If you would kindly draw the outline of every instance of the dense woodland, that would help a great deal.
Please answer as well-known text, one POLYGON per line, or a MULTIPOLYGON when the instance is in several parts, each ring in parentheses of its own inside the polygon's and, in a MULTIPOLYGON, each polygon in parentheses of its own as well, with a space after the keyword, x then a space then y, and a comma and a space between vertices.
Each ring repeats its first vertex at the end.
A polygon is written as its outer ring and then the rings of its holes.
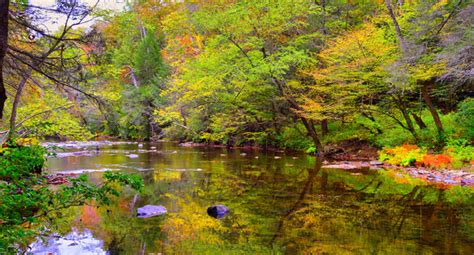
MULTIPOLYGON (((327 144, 353 139, 368 141, 379 148, 409 143, 439 149, 454 139, 472 142, 473 50, 473 3, 462 1, 280 1, 271 4, 264 1, 184 2, 137 1, 120 13, 94 12, 103 19, 86 28, 76 26, 85 20, 73 19, 61 30, 49 35, 35 22, 34 9, 31 16, 18 2, 10 5, 9 44, 3 58, 4 87, 8 98, 4 108, 3 126, 6 131, 10 125, 22 136, 33 136, 42 138, 85 139, 105 135, 129 139, 166 139, 224 144, 236 146, 252 145, 324 152, 327 144)), ((87 12, 78 5, 73 12, 87 12)))
MULTIPOLYGON (((41 14, 42 8, 21 0, 0 0, 0 105, 3 154, 10 148, 23 148, 20 143, 35 143, 38 139, 87 140, 105 137, 144 141, 170 140, 224 145, 287 149, 330 156, 336 145, 348 142, 362 144, 381 150, 380 159, 401 165, 423 164, 428 167, 467 168, 474 161, 474 3, 469 0, 405 1, 401 0, 343 1, 278 0, 274 1, 173 1, 141 0, 130 2, 121 13, 97 9, 72 0, 60 1, 48 11, 63 14, 67 20, 54 32, 41 25, 49 17, 41 14)), ((0 180, 10 180, 10 172, 2 171, 0 180)), ((17 158, 3 164, 15 166, 17 158)), ((43 161, 32 164, 41 169, 43 161)), ((34 151, 35 156, 41 155, 45 151, 34 151)))

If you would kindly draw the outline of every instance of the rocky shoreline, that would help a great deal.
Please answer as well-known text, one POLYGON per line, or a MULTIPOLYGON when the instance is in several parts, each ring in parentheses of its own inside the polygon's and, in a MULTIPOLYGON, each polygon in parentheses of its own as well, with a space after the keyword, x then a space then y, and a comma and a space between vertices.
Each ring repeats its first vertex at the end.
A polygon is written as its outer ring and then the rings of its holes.
POLYGON ((323 164, 323 168, 332 169, 357 170, 391 170, 398 171, 401 173, 405 173, 414 178, 422 179, 429 183, 440 184, 449 186, 453 186, 457 185, 474 187, 474 172, 467 170, 454 170, 446 169, 436 170, 420 167, 403 167, 391 165, 380 161, 344 161, 328 163, 326 160, 323 164))

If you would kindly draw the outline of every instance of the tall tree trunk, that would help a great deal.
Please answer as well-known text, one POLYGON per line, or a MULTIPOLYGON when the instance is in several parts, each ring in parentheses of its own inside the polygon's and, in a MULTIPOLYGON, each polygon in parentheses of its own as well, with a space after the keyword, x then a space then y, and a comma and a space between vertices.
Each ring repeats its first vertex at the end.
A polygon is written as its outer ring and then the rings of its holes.
POLYGON ((5 103, 7 99, 6 91, 4 82, 3 73, 3 63, 7 48, 8 44, 8 20, 9 0, 0 0, 0 119, 3 118, 3 112, 5 103))
POLYGON ((411 114, 413 117, 415 121, 419 127, 420 129, 424 129, 427 128, 426 124, 424 122, 421 117, 414 113, 411 113, 411 114))
POLYGON ((309 120, 304 117, 300 116, 300 118, 304 125, 307 130, 309 137, 312 139, 315 146, 317 150, 318 155, 321 157, 324 155, 324 148, 314 127, 314 122, 311 120, 309 120))
POLYGON ((438 113, 433 104, 431 100, 430 95, 431 86, 429 83, 425 83, 424 85, 423 83, 421 90, 423 99, 425 102, 431 114, 436 126, 438 133, 439 137, 443 136, 444 131, 443 126, 438 113))
POLYGON ((329 120, 325 119, 321 121, 321 132, 322 136, 324 136, 328 134, 329 132, 328 125, 328 121, 329 120))
POLYGON ((31 75, 32 70, 31 66, 22 77, 22 79, 19 84, 17 89, 12 107, 11 115, 10 118, 10 122, 9 139, 10 139, 14 136, 16 127, 16 123, 17 111, 23 90, 27 82, 31 75))
POLYGON ((390 0, 385 0, 385 4, 391 18, 396 31, 397 36, 400 42, 400 45, 405 55, 407 52, 408 48, 405 40, 402 33, 391 5, 390 0))
POLYGON ((407 129, 408 129, 415 139, 417 142, 419 139, 415 129, 412 121, 409 114, 408 113, 405 107, 401 105, 399 108, 404 118, 407 125, 407 129))
POLYGON ((323 35, 326 35, 326 0, 321 0, 320 3, 320 7, 321 5, 323 16, 322 14, 321 21, 321 31, 323 35))
POLYGON ((138 80, 134 72, 133 67, 129 66, 125 66, 129 68, 129 74, 132 80, 132 82, 136 89, 139 89, 140 85, 138 80))

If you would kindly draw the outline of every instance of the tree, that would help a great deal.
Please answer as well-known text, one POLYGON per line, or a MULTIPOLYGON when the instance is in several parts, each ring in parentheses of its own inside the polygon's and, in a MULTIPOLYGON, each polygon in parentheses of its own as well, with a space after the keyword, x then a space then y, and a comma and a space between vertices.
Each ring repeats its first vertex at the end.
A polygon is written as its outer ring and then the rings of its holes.
POLYGON ((9 6, 10 0, 1 0, 0 3, 0 119, 3 118, 3 114, 5 102, 7 98, 3 75, 4 58, 6 54, 8 42, 8 26, 9 6))
MULTIPOLYGON (((467 30, 472 29, 472 18, 463 17, 462 20, 468 22, 468 26, 463 28, 457 27, 455 21, 457 16, 463 9, 466 10, 473 8, 471 3, 463 1, 427 2, 422 1, 404 5, 397 7, 405 9, 398 22, 391 5, 391 1, 385 0, 386 6, 392 20, 403 54, 399 60, 395 63, 394 68, 393 77, 400 77, 400 73, 406 77, 402 79, 405 88, 420 93, 425 105, 430 112, 438 133, 438 144, 443 145, 445 136, 444 127, 434 101, 433 102, 432 93, 436 86, 443 85, 439 82, 450 75, 445 72, 452 73, 453 69, 450 70, 446 68, 445 54, 439 54, 446 48, 442 41, 447 39, 446 36, 451 37, 449 44, 456 45, 455 44, 468 46, 462 42, 467 30), (460 32, 460 36, 453 36, 447 33, 442 32, 453 28, 460 32)), ((466 75, 462 78, 464 86, 470 82, 466 83, 466 75)), ((465 67, 457 66, 461 71, 465 67)), ((462 86, 453 91, 459 91, 462 86)))
MULTIPOLYGON (((23 93, 26 87, 36 87, 40 90, 55 86, 65 94, 72 94, 79 93, 100 103, 97 99, 78 86, 81 76, 82 65, 79 61, 81 53, 79 45, 84 42, 80 32, 74 29, 85 22, 90 21, 91 8, 76 2, 58 2, 56 8, 46 10, 65 17, 65 23, 59 32, 49 32, 38 26, 37 19, 48 19, 36 14, 36 10, 43 7, 32 6, 20 1, 9 7, 9 13, 10 25, 6 31, 14 40, 9 41, 3 59, 3 84, 9 85, 14 96, 9 117, 9 130, 3 138, 3 142, 15 136, 15 132, 18 127, 17 114, 23 93)), ((44 111, 49 112, 50 108, 44 111)))
POLYGON ((205 102, 221 102, 217 104, 212 104, 206 111, 212 115, 208 119, 212 119, 213 112, 210 108, 215 107, 217 111, 232 114, 242 113, 246 114, 257 123, 258 128, 251 131, 246 126, 241 129, 257 133, 265 130, 265 126, 271 126, 275 119, 268 115, 263 119, 253 114, 252 108, 269 112, 274 115, 288 114, 288 109, 292 109, 292 116, 300 120, 320 153, 324 152, 313 120, 307 118, 302 111, 301 104, 295 99, 295 94, 305 93, 305 89, 290 86, 293 80, 297 81, 296 73, 297 69, 312 62, 310 45, 319 41, 319 33, 312 28, 310 23, 310 16, 317 14, 320 10, 317 5, 302 1, 296 3, 285 1, 281 1, 277 4, 269 6, 263 3, 251 1, 243 3, 235 3, 223 5, 215 4, 199 4, 192 16, 190 21, 195 24, 195 30, 208 38, 202 54, 195 59, 191 59, 187 70, 196 73, 196 68, 200 68, 201 76, 184 73, 181 77, 185 78, 185 84, 191 84, 184 90, 189 90, 189 94, 199 98, 206 97, 205 102), (260 96, 264 105, 258 105, 253 99, 260 96), (197 93, 193 88, 206 89, 205 93, 197 93), (199 86, 199 84, 207 83, 207 88, 199 86), (222 92, 227 96, 217 96, 222 92))

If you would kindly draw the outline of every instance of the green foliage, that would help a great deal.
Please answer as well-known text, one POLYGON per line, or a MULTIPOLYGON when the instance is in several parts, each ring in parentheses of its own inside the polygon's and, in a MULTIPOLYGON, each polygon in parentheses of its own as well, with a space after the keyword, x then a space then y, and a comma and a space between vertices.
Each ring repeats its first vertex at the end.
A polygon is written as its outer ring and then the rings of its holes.
POLYGON ((451 188, 447 190, 447 191, 444 195, 445 201, 452 205, 456 205, 464 203, 466 204, 471 203, 474 196, 474 189, 473 189, 469 187, 455 186, 451 188))
POLYGON ((41 173, 45 160, 44 156, 47 151, 44 147, 36 145, 28 146, 20 146, 13 142, 6 143, 0 150, 1 157, 0 164, 0 180, 4 181, 13 182, 30 176, 35 173, 41 173))
POLYGON ((301 150, 299 151, 307 150, 313 147, 312 143, 308 137, 300 131, 304 128, 299 125, 297 126, 292 128, 288 127, 283 129, 281 136, 278 140, 278 145, 279 145, 292 150, 301 150))
POLYGON ((427 148, 421 148, 415 145, 410 145, 406 144, 390 148, 387 147, 379 152, 379 160, 387 162, 394 165, 407 166, 422 166, 436 168, 461 168, 467 165, 470 165, 474 157, 474 146, 468 145, 467 140, 461 139, 450 139, 443 151, 443 153, 439 154, 428 153, 427 148))
POLYGON ((445 147, 446 154, 450 155, 453 159, 452 166, 455 168, 460 168, 464 166, 464 165, 471 164, 472 161, 473 163, 474 157, 474 146, 470 145, 469 146, 468 140, 464 139, 451 139, 447 141, 446 149, 445 147))
POLYGON ((317 148, 313 146, 310 146, 310 147, 306 149, 306 153, 309 154, 315 154, 317 152, 317 148))
POLYGON ((151 33, 147 33, 143 39, 140 42, 136 51, 135 56, 135 65, 137 69, 137 75, 140 80, 145 84, 153 82, 160 82, 165 76, 167 71, 163 63, 161 52, 161 46, 156 36, 151 33))
POLYGON ((468 98, 459 104, 458 108, 459 108, 457 113, 456 113, 454 118, 457 124, 461 128, 460 132, 464 138, 469 140, 470 141, 474 141, 474 99, 470 98, 468 98))
POLYGON ((70 184, 53 188, 47 183, 48 179, 41 174, 45 161, 46 148, 38 145, 23 146, 10 141, 1 151, 2 156, 0 162, 0 253, 7 253, 16 252, 18 248, 27 245, 31 238, 48 228, 45 219, 61 216, 61 210, 69 207, 81 205, 95 201, 97 205, 110 203, 110 197, 120 195, 116 186, 129 186, 138 191, 144 186, 140 176, 108 172, 104 173, 102 184, 95 184, 89 181, 87 175, 81 175, 75 178, 69 178, 70 184))

